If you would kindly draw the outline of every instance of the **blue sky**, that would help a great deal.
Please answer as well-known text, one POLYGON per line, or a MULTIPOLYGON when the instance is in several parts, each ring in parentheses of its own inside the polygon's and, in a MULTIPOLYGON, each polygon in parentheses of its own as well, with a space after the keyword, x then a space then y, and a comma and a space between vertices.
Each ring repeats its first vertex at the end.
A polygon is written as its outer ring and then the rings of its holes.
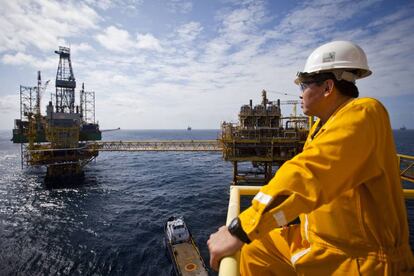
MULTIPOLYGON (((254 103, 260 102, 261 89, 269 90, 269 99, 292 100, 297 96, 284 96, 278 92, 299 96, 299 89, 293 82, 296 72, 302 70, 307 56, 319 45, 332 40, 352 40, 366 51, 373 75, 357 82, 361 96, 379 98, 388 108, 393 128, 398 128, 403 125, 414 129, 414 91, 412 83, 414 79, 414 1, 368 1, 319 0, 310 1, 196 0, 151 0, 19 1, 0 0, 0 129, 12 129, 14 119, 19 116, 19 85, 35 86, 38 70, 42 71, 43 80, 52 80, 42 99, 42 112, 53 91, 59 57, 53 52, 60 46, 70 46, 75 77, 78 89, 84 81, 86 90, 96 92, 96 117, 102 128, 157 129, 182 129, 190 125, 194 128, 219 128, 222 121, 236 121, 240 106, 252 99, 254 103)), ((286 115, 291 112, 291 106, 283 108, 286 115)))

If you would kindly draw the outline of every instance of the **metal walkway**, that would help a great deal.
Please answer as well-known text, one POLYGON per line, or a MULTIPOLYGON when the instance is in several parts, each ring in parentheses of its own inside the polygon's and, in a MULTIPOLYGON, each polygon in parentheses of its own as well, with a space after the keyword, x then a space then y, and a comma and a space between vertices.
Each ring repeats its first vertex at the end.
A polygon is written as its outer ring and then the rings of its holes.
POLYGON ((116 141, 94 142, 86 142, 86 148, 91 150, 108 151, 222 151, 222 148, 217 140, 168 140, 164 141, 116 141))

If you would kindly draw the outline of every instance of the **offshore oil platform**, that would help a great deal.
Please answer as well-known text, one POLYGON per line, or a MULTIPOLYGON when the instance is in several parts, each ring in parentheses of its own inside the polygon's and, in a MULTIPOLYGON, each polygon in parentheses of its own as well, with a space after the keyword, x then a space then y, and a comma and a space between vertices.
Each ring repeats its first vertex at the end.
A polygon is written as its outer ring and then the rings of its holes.
POLYGON ((37 166, 46 166, 47 170, 45 181, 50 183, 73 182, 84 176, 83 167, 98 156, 99 151, 207 151, 222 152, 224 160, 233 162, 233 184, 265 184, 272 176, 273 166, 279 166, 301 151, 309 128, 309 121, 307 117, 296 115, 296 107, 297 101, 268 101, 265 89, 262 93, 262 103, 253 107, 252 100, 249 105, 241 106, 238 124, 225 122, 221 126, 221 134, 217 140, 120 141, 101 141, 101 132, 98 125, 95 121, 95 93, 85 91, 83 83, 80 92, 80 105, 75 107, 75 94, 76 82, 72 67, 69 48, 61 47, 55 53, 59 55, 59 62, 56 77, 54 94, 46 107, 46 115, 42 115, 40 107, 42 95, 50 81, 42 83, 41 74, 39 70, 37 86, 20 86, 20 119, 15 119, 12 142, 21 144, 21 155, 22 165, 37 166), (291 116, 283 117, 281 111, 282 104, 294 104, 294 112, 291 116), (251 163, 254 167, 247 170, 238 170, 241 163, 251 163))
POLYGON ((55 95, 51 94, 51 99, 46 107, 46 115, 41 114, 41 97, 49 82, 42 83, 41 74, 39 70, 37 86, 20 86, 20 118, 15 120, 12 142, 21 144, 21 155, 22 165, 43 166, 47 167, 46 181, 57 181, 61 182, 68 179, 79 178, 83 177, 83 167, 92 160, 98 156, 98 150, 94 149, 83 150, 87 141, 101 140, 101 132, 98 125, 95 121, 95 96, 94 92, 85 91, 83 83, 80 92, 80 105, 75 107, 75 94, 76 82, 72 67, 69 48, 61 47, 55 53, 59 55, 59 61, 55 83, 55 95))
POLYGON ((267 96, 267 92, 263 89, 261 104, 254 106, 251 99, 249 105, 242 105, 239 115, 239 122, 236 124, 224 122, 221 127, 221 136, 219 140, 222 148, 224 160, 233 162, 233 184, 265 184, 273 177, 273 166, 279 166, 296 155, 301 152, 309 130, 310 120, 305 116, 298 116, 296 113, 296 105, 299 101, 282 101, 278 100, 274 102, 268 100, 267 96), (283 117, 281 111, 281 105, 285 104, 294 105, 294 113, 287 117, 283 117), (239 163, 251 163, 253 167, 244 167, 244 170, 239 170, 239 163))
POLYGON ((37 86, 20 86, 20 118, 15 120, 12 142, 21 144, 21 155, 22 165, 37 166, 46 166, 47 170, 45 181, 50 183, 73 182, 84 176, 83 167, 98 156, 98 151, 222 151, 224 160, 233 162, 233 184, 264 184, 271 179, 274 166, 279 166, 301 151, 309 129, 309 119, 304 116, 296 116, 296 101, 269 101, 265 90, 262 91, 262 103, 253 107, 252 99, 249 105, 242 105, 239 115, 239 120, 238 124, 225 122, 221 126, 221 134, 217 140, 118 141, 101 141, 101 132, 98 125, 95 121, 95 93, 86 91, 83 83, 80 92, 79 106, 75 106, 75 94, 76 82, 71 64, 70 48, 60 47, 55 53, 59 55, 59 62, 56 75, 55 86, 55 94, 51 94, 51 99, 46 107, 46 115, 41 114, 41 98, 49 82, 43 83, 39 70, 37 86), (294 113, 287 117, 282 117, 281 108, 284 104, 294 104, 294 113), (252 165, 252 168, 238 169, 241 163, 252 165))
MULTIPOLYGON (((83 83, 80 92, 80 105, 75 107, 75 94, 76 82, 72 67, 69 48, 60 47, 55 53, 59 55, 59 61, 55 84, 56 89, 46 108, 46 115, 42 115, 40 107, 42 94, 50 81, 43 83, 39 71, 37 86, 20 86, 20 118, 15 120, 12 142, 21 144, 21 154, 22 166, 47 166, 46 182, 58 183, 68 181, 76 183, 78 178, 83 178, 83 167, 98 156, 99 151, 179 151, 222 152, 224 160, 233 163, 233 179, 232 184, 262 185, 267 183, 273 175, 273 167, 281 165, 301 151, 310 128, 313 122, 313 118, 295 114, 298 101, 268 101, 266 90, 262 90, 262 102, 254 107, 251 99, 248 105, 241 106, 238 123, 223 122, 221 126, 221 132, 217 140, 112 141, 101 141, 101 132, 98 125, 95 121, 95 93, 85 91, 83 83), (282 116, 281 105, 294 105, 293 114, 286 117, 282 116)), ((402 179, 412 181, 414 164, 413 160, 410 156, 399 155, 402 179)))

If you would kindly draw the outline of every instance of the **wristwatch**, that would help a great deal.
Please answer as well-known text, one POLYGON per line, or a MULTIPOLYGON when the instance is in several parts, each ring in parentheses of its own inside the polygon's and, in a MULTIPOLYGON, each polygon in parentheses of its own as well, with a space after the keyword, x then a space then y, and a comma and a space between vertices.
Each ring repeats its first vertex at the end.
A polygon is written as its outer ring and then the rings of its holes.
POLYGON ((230 223, 228 227, 228 232, 229 230, 230 234, 236 237, 242 241, 242 242, 247 243, 247 244, 251 242, 249 238, 243 229, 241 225, 241 222, 239 218, 237 217, 235 217, 230 223))

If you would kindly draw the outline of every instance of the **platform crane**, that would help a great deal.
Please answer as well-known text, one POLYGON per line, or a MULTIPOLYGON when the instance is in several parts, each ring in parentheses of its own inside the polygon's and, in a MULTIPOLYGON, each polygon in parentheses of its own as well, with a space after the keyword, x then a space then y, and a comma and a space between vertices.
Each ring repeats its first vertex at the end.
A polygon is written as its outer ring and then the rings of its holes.
POLYGON ((49 85, 50 80, 48 80, 43 84, 42 85, 41 75, 41 71, 38 71, 38 83, 36 89, 36 100, 35 111, 35 115, 39 116, 40 118, 41 112, 41 107, 40 109, 41 103, 41 99, 43 92, 47 89, 48 83, 49 85))
MULTIPOLYGON (((280 104, 283 105, 293 105, 293 114, 290 116, 297 117, 297 105, 301 102, 298 100, 287 100, 283 101, 280 101, 280 104)), ((294 95, 289 93, 277 91, 271 90, 267 90, 271 93, 279 94, 282 95, 286 96, 293 97, 297 98, 297 95, 294 95)), ((264 89, 263 91, 265 91, 264 89)), ((271 103, 270 101, 269 103, 271 103)))
POLYGON ((300 102, 297 100, 288 100, 284 101, 281 101, 280 104, 283 105, 293 105, 293 112, 292 116, 296 118, 297 116, 297 106, 300 102))

